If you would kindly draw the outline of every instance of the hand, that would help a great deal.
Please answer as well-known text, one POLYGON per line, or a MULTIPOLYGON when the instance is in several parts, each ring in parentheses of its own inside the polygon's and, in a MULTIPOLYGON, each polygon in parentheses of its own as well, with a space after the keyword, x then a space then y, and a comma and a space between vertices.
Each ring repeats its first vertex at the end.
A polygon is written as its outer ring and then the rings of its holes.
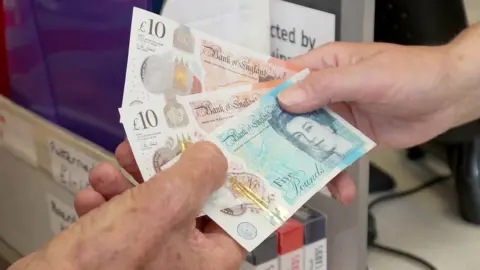
MULTIPOLYGON (((455 120, 452 111, 459 102, 469 96, 467 90, 452 89, 454 85, 460 85, 459 80, 465 76, 454 76, 453 65, 449 46, 435 47, 408 47, 382 43, 368 44, 332 43, 314 50, 293 60, 295 64, 316 70, 295 88, 288 89, 280 94, 279 99, 284 109, 293 112, 307 112, 328 105, 380 145, 385 147, 408 147, 425 141, 449 128, 455 120)), ((99 206, 104 202, 132 186, 121 173, 110 165, 104 164, 93 171, 89 177, 93 189, 83 191, 76 197, 76 208, 78 213, 83 214, 99 206)), ((345 204, 351 203, 355 195, 355 187, 350 177, 344 172, 329 183, 329 189, 335 197, 345 204)), ((116 155, 117 161, 138 181, 142 181, 139 171, 128 143, 124 142, 117 148, 116 155)))
POLYGON ((286 90, 279 95, 279 101, 284 109, 293 113, 308 112, 327 105, 376 142, 380 147, 403 148, 420 144, 445 131, 458 123, 458 110, 466 100, 472 97, 472 81, 466 72, 461 73, 453 44, 435 47, 409 47, 390 44, 374 43, 370 44, 340 43, 330 43, 292 61, 296 64, 314 70, 307 78, 296 86, 286 90))
MULTIPOLYGON (((91 188, 84 189, 78 193, 75 199, 75 208, 78 215, 82 216, 87 213, 100 206, 114 197, 135 186, 124 176, 120 170, 109 163, 102 163, 91 171, 89 178, 91 188)), ((117 148, 115 154, 116 159, 120 166, 129 174, 133 176, 134 180, 138 183, 144 183, 137 164, 134 158, 132 150, 128 141, 123 141, 117 148)), ((355 195, 355 186, 350 178, 338 178, 327 185, 332 194, 341 202, 347 204, 353 200, 355 195)))
MULTIPOLYGON (((84 215, 73 225, 56 237, 41 250, 18 262, 12 269, 106 269, 238 269, 245 256, 245 251, 217 225, 211 222, 196 225, 196 218, 211 193, 222 185, 226 179, 227 161, 217 147, 209 143, 197 143, 189 148, 182 156, 179 162, 169 169, 158 174, 146 183, 128 189, 119 196, 112 186, 109 194, 114 197, 97 208, 84 215)), ((110 172, 119 177, 119 170, 110 172)))
MULTIPOLYGON (((134 187, 133 183, 127 179, 121 171, 110 163, 104 162, 95 167, 89 174, 89 182, 92 188, 85 188, 78 193, 75 198, 75 209, 78 215, 81 216, 100 206, 114 197, 121 194, 127 190, 134 187)), ((124 141, 116 148, 115 157, 119 165, 130 175, 131 175, 136 184, 140 184, 144 182, 130 146, 129 141, 124 141)))

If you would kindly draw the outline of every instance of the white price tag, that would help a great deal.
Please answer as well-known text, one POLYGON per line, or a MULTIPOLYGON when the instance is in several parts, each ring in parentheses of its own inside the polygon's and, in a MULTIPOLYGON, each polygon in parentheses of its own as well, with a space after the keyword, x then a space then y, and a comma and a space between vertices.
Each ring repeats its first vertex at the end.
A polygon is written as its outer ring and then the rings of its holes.
POLYGON ((67 146, 67 145, 56 140, 49 140, 48 147, 50 153, 51 163, 51 172, 55 180, 66 187, 70 190, 75 193, 88 186, 89 186, 89 182, 88 177, 90 170, 94 168, 99 162, 88 156, 67 146))
POLYGON ((13 115, 6 111, 0 111, 0 135, 5 146, 13 150, 14 153, 24 159, 31 164, 36 167, 38 167, 37 154, 34 137, 34 129, 32 125, 26 121, 20 118, 13 115))
POLYGON ((325 12, 295 4, 278 0, 271 0, 271 27, 270 31, 271 41, 271 56, 285 60, 305 53, 316 47, 335 40, 335 15, 330 13, 325 12))
POLYGON ((47 201, 50 221, 51 229, 54 234, 55 235, 61 232, 72 224, 77 221, 78 217, 74 209, 63 202, 59 199, 50 194, 47 194, 47 201))

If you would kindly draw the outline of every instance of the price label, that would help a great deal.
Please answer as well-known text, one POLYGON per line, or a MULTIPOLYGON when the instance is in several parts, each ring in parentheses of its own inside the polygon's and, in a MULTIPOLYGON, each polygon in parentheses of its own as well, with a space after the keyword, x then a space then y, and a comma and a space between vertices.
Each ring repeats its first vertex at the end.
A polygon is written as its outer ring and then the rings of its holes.
POLYGON ((51 163, 51 172, 55 180, 75 193, 90 185, 88 179, 89 173, 99 162, 90 157, 89 156, 74 149, 61 142, 51 139, 53 140, 49 140, 48 147, 50 153, 51 163))
POLYGON ((67 228, 72 224, 77 221, 78 217, 74 209, 60 200, 51 194, 47 194, 47 205, 49 214, 51 229, 54 235, 58 234, 67 228))

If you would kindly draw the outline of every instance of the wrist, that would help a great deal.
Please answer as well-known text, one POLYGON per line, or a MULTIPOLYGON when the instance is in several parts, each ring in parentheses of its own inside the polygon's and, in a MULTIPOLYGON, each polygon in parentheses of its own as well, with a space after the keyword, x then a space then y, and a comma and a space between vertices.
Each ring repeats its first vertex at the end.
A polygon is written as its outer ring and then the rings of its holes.
POLYGON ((480 55, 478 52, 478 47, 480 43, 480 24, 471 27, 463 32, 449 44, 447 46, 447 54, 448 59, 450 83, 448 91, 451 91, 452 101, 449 112, 452 114, 452 120, 451 128, 456 127, 474 120, 480 118, 480 55))

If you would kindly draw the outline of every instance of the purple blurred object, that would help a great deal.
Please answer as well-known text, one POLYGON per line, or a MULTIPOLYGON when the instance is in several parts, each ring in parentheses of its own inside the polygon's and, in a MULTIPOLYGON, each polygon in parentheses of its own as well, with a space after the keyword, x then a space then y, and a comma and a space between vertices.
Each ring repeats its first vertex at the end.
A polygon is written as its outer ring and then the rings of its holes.
POLYGON ((128 53, 130 31, 133 6, 150 10, 152 0, 34 0, 33 11, 37 21, 38 33, 48 69, 51 88, 56 102, 58 119, 60 125, 88 139, 113 152, 116 147, 125 137, 123 128, 119 122, 118 108, 121 107, 128 53))
POLYGON ((57 121, 55 106, 55 102, 49 82, 48 77, 48 72, 38 35, 30 0, 4 0, 4 7, 5 29, 5 38, 7 54, 9 78, 11 88, 10 91, 10 98, 18 104, 44 117, 53 122, 57 121))

